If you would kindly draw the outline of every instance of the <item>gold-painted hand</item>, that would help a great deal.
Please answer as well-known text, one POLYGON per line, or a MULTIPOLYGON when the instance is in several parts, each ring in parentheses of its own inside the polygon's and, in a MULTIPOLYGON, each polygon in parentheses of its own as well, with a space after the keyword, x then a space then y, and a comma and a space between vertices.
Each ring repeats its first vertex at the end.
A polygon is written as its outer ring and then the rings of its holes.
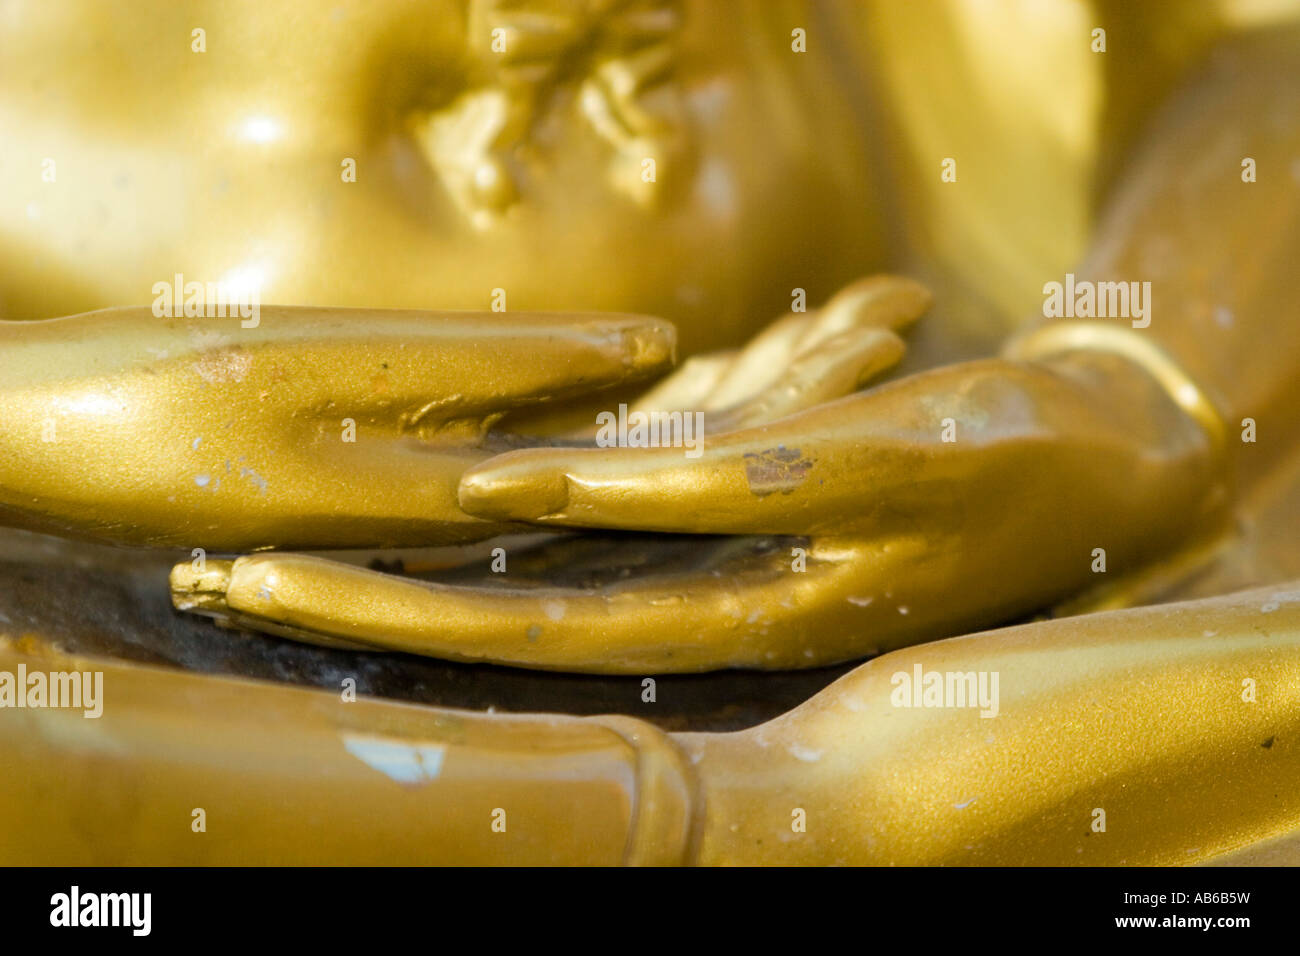
MULTIPOLYGON (((233 566, 225 600, 253 626, 282 627, 404 650, 538 667, 621 672, 813 665, 1013 619, 1153 561, 1215 528, 1233 505, 1233 472, 1254 471, 1297 435, 1293 265, 1300 240, 1293 226, 1300 186, 1287 174, 1300 127, 1272 121, 1294 103, 1295 36, 1280 35, 1234 48, 1171 103, 1132 162, 1078 279, 1149 285, 1144 313, 1050 325, 1010 344, 1003 358, 942 367, 821 406, 783 409, 784 419, 707 426, 702 457, 688 460, 678 448, 522 449, 466 470, 458 497, 468 511, 494 521, 528 520, 539 526, 797 537, 702 545, 695 565, 594 587, 519 587, 483 593, 374 575, 299 558, 247 558, 233 566), (317 580, 374 595, 364 608, 332 606, 317 580), (1270 427, 1269 451, 1235 440, 1235 427, 1259 420, 1270 427), (1279 173, 1257 182, 1243 180, 1238 153, 1248 148, 1252 161, 1279 173), (1197 142, 1233 163, 1204 163, 1185 143, 1197 142)), ((725 386, 725 357, 696 364, 704 389, 682 391, 687 402, 725 386)))
MULTIPOLYGON (((829 566, 855 560, 842 543, 814 549, 809 575, 791 575, 790 556, 745 538, 723 545, 709 566, 681 574, 642 576, 612 587, 567 588, 554 585, 567 559, 562 545, 531 559, 551 586, 533 589, 507 574, 500 580, 518 587, 450 586, 371 572, 355 566, 312 556, 275 554, 175 566, 171 583, 176 606, 254 628, 323 644, 396 649, 457 659, 488 660, 538 667, 596 671, 702 670, 724 666, 802 666, 860 654, 859 645, 847 637, 814 650, 797 636, 818 625, 812 591, 824 593, 836 575, 829 566), (787 585, 809 589, 809 597, 793 605, 784 600, 787 585), (719 587, 721 573, 736 576, 731 587, 719 587)), ((838 397, 891 367, 905 352, 899 334, 929 306, 929 293, 910 280, 881 275, 851 284, 817 312, 786 315, 739 353, 707 356, 690 364, 652 390, 632 411, 695 411, 736 431, 719 440, 729 444, 763 423, 838 397)), ((730 529, 686 525, 682 517, 696 507, 675 497, 674 486, 717 470, 719 457, 711 448, 694 460, 680 446, 662 451, 682 469, 636 491, 633 514, 661 513, 669 531, 761 532, 747 522, 730 529)), ((561 447, 541 461, 645 461, 638 449, 561 447)), ((697 491, 714 509, 743 511, 759 499, 751 492, 737 504, 705 483, 697 491)), ((483 527, 517 527, 534 514, 504 520, 484 519, 483 527)), ((636 562, 642 542, 632 541, 613 560, 636 562)), ((849 608, 849 622, 866 608, 866 603, 833 599, 849 608)), ((626 516, 612 515, 605 526, 636 528, 626 516)), ((461 483, 461 504, 473 509, 480 505, 461 483)), ((803 534, 822 529, 791 519, 803 534)), ((802 498, 775 495, 801 509, 802 498)), ((838 621, 838 605, 821 622, 838 621)))
POLYGON ((278 547, 355 547, 443 544, 489 537, 505 528, 465 515, 456 501, 460 472, 506 445, 484 443, 489 427, 506 412, 645 378, 671 364, 676 333, 666 321, 631 315, 446 313, 265 306, 257 319, 158 317, 148 308, 115 309, 41 322, 0 323, 0 420, 6 451, 0 465, 0 523, 133 545, 232 551, 278 547))
MULTIPOLYGON (((598 587, 475 588, 413 581, 307 556, 260 554, 221 568, 215 605, 212 580, 195 584, 187 563, 173 573, 174 597, 262 629, 315 633, 337 640, 445 657, 568 670, 630 673, 814 666, 860 656, 1025 614, 1101 579, 1098 563, 1111 575, 1140 566, 1214 520, 1221 501, 1220 456, 1203 426, 1170 398, 1157 379, 1113 352, 1078 350, 1031 361, 990 360, 935 370, 767 423, 707 437, 701 458, 689 460, 679 448, 537 448, 511 452, 467 470, 459 490, 462 506, 490 521, 747 537, 698 546, 696 566, 634 576, 598 587), (955 441, 945 441, 946 422, 956 425, 955 441)), ((564 552, 555 549, 554 570, 563 568, 564 552)))

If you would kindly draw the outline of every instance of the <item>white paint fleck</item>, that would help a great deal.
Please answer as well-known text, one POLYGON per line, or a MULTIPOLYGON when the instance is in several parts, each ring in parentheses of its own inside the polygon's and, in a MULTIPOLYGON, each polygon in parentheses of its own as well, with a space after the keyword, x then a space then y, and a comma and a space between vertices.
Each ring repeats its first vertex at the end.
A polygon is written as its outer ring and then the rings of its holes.
POLYGON ((963 810, 973 804, 978 798, 976 797, 972 797, 960 802, 953 804, 954 809, 963 810))
POLYGON ((560 621, 566 616, 566 605, 564 601, 556 599, 544 601, 542 607, 547 618, 553 621, 560 621))
POLYGON ((237 348, 206 351, 193 365, 196 372, 207 384, 217 384, 243 381, 252 366, 252 356, 237 348))
POLYGON ((196 475, 194 479, 195 483, 198 487, 207 487, 211 480, 210 476, 206 474, 202 474, 200 475, 196 475))
POLYGON ((416 784, 437 779, 440 774, 446 755, 446 749, 442 744, 417 742, 409 743, 381 737, 345 734, 343 738, 344 746, 349 753, 396 782, 404 784, 416 784))
POLYGON ((861 607, 867 607, 873 602, 874 596, 859 597, 855 596, 847 597, 850 604, 861 607))

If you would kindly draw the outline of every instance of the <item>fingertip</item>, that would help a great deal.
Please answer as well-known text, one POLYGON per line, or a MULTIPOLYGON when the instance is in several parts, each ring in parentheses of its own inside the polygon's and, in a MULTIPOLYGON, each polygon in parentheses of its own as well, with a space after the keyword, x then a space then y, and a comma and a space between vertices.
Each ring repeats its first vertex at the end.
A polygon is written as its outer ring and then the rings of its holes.
POLYGON ((869 324, 896 330, 903 330, 921 316, 932 304, 933 296, 929 289, 916 280, 901 276, 882 274, 860 279, 846 286, 834 295, 821 310, 831 327, 846 322, 865 321, 869 324))
POLYGON ((675 325, 665 320, 647 316, 638 316, 621 331, 621 350, 627 365, 639 371, 650 371, 675 365, 677 340, 675 325))
POLYGON ((182 562, 174 566, 169 575, 169 589, 173 605, 177 610, 190 611, 220 610, 225 608, 227 592, 231 582, 234 562, 226 560, 204 562, 200 567, 193 562, 182 562))
POLYGON ((676 359, 676 329, 670 322, 655 317, 629 314, 570 314, 532 315, 531 333, 502 344, 494 357, 506 379, 497 387, 491 403, 497 408, 507 408, 561 397, 566 398, 649 378, 668 370, 676 359))
POLYGON ((528 453, 508 453, 471 468, 462 475, 458 489, 458 501, 463 511, 476 517, 502 521, 533 521, 561 512, 569 502, 569 485, 563 471, 538 462, 528 463, 528 453))

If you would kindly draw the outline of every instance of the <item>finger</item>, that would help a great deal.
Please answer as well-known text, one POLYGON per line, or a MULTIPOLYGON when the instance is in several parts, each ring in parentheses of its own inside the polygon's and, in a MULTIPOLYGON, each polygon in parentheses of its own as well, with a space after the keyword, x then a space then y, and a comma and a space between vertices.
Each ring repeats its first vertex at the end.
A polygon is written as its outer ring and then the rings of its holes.
POLYGON ((658 320, 624 316, 519 316, 267 307, 248 329, 236 319, 157 318, 148 309, 123 309, 5 328, 6 350, 14 360, 0 368, 0 431, 14 432, 16 453, 0 463, 0 508, 23 527, 144 545, 243 549, 449 543, 488 536, 494 526, 466 516, 456 501, 460 471, 483 457, 484 432, 500 408, 629 379, 666 363, 671 356, 672 328, 658 320), (48 422, 56 423, 57 442, 41 439, 48 422))
MULTIPOLYGON (((919 473, 926 451, 903 426, 902 434, 890 435, 896 424, 872 414, 879 390, 811 408, 773 423, 712 436, 703 413, 660 420, 661 438, 671 432, 673 447, 548 448, 523 449, 492 458, 467 470, 460 480, 459 501, 465 512, 493 520, 522 520, 542 524, 685 533, 750 534, 836 533, 871 522, 880 512, 880 499, 902 480, 919 473)), ((627 418, 629 443, 635 421, 627 418)))
POLYGON ((904 340, 886 328, 844 331, 795 360, 781 380, 735 408, 706 418, 710 429, 722 432, 751 427, 780 419, 813 406, 840 398, 857 390, 901 361, 906 351, 904 340))
MULTIPOLYGON (((906 329, 929 306, 930 292, 911 280, 889 276, 875 276, 850 284, 815 313, 792 313, 768 326, 742 350, 730 350, 693 358, 630 407, 630 411, 657 412, 698 411, 727 413, 713 419, 717 428, 723 430, 772 420, 814 404, 850 393, 901 360, 902 341, 885 333, 906 329), (853 367, 861 350, 861 375, 853 367), (857 339, 853 330, 860 330, 865 336, 857 339)), ((591 430, 585 428, 576 438, 589 436, 591 430)))
POLYGON ((733 349, 693 356, 686 360, 679 368, 636 400, 631 408, 645 410, 693 410, 703 408, 720 379, 739 354, 739 350, 733 349))
POLYGON ((517 530, 519 526, 469 516, 458 506, 458 481, 464 470, 490 457, 485 449, 432 446, 412 436, 359 436, 355 443, 343 443, 333 434, 304 437, 295 455, 269 461, 245 477, 246 466, 236 462, 229 473, 216 467, 207 486, 189 495, 196 503, 183 521, 173 520, 165 533, 180 546, 199 544, 211 550, 386 548, 462 544, 517 530))
POLYGON ((209 562, 206 572, 197 575, 188 563, 176 566, 171 575, 172 600, 179 609, 212 616, 244 627, 326 646, 397 651, 454 660, 576 672, 635 674, 702 671, 730 667, 789 669, 814 666, 861 655, 874 638, 853 627, 838 627, 871 608, 839 599, 858 569, 846 553, 813 554, 803 574, 792 572, 790 550, 766 540, 745 555, 728 557, 721 567, 630 581, 596 589, 562 588, 506 589, 441 585, 393 576, 311 556, 288 554, 251 555, 232 562, 209 562))
POLYGON ((794 355, 817 349, 831 339, 853 328, 880 328, 897 332, 905 330, 929 307, 932 297, 926 288, 913 280, 882 274, 862 279, 844 288, 815 313, 792 314, 770 326, 744 350, 717 385, 706 410, 734 405, 775 384, 794 355))
POLYGON ((800 350, 802 341, 811 325, 813 316, 805 313, 791 313, 771 323, 742 348, 727 368, 723 370, 708 395, 701 399, 696 408, 706 411, 730 407, 753 395, 771 383, 776 376, 800 350))
MULTIPOLYGON (((629 405, 629 410, 655 411, 700 409, 707 403, 709 392, 734 359, 739 350, 722 350, 714 353, 692 356, 665 378, 629 405)), ((568 429, 563 436, 566 441, 585 443, 593 441, 599 428, 599 424, 591 424, 591 413, 588 409, 586 423, 568 429)), ((511 420, 506 427, 524 434, 535 435, 541 432, 532 420, 521 426, 517 418, 511 420)))
MULTIPOLYGON (((519 528, 466 515, 458 504, 458 481, 463 470, 490 457, 488 449, 432 446, 412 436, 359 435, 356 442, 341 442, 335 433, 299 435, 293 447, 267 443, 243 446, 246 456, 205 443, 193 451, 186 445, 181 465, 164 474, 163 468, 176 463, 160 460, 149 485, 94 485, 82 501, 51 497, 27 503, 16 524, 38 530, 98 538, 138 546, 237 551, 277 548, 311 549, 411 547, 466 543, 519 528)), ((131 459, 139 468, 148 453, 163 459, 174 457, 167 447, 151 449, 142 444, 142 454, 131 459)))
MULTIPOLYGON (((1137 502, 1164 473, 1158 468, 1133 471, 1133 440, 1120 403, 1091 381, 1084 382, 1034 364, 985 360, 934 369, 753 427, 714 435, 704 415, 661 420, 634 431, 631 419, 620 423, 614 447, 590 449, 526 449, 499 456, 465 471, 458 498, 466 512, 486 518, 585 527, 688 533, 745 534, 876 534, 884 527, 941 526, 945 515, 956 521, 962 509, 990 515, 1012 505, 1010 491, 1034 475, 1079 509, 1105 498, 1101 485, 1121 487, 1112 502, 1137 502), (1080 472, 1094 477, 1080 483, 1080 472)), ((1124 396, 1146 397, 1151 392, 1135 389, 1124 396)))
POLYGON ((155 317, 148 308, 119 309, 24 325, 14 346, 30 359, 27 378, 52 377, 50 367, 69 379, 112 372, 121 380, 136 375, 148 380, 161 398, 174 393, 178 402, 197 392, 204 401, 228 404, 252 397, 258 407, 346 415, 411 429, 498 414, 511 408, 570 397, 652 376, 671 366, 676 333, 670 323, 650 317, 618 314, 433 312, 264 306, 249 328, 236 319, 155 317))
POLYGON ((332 372, 328 400, 362 413, 375 413, 407 430, 421 429, 426 433, 443 423, 477 419, 530 405, 561 400, 653 376, 672 364, 676 332, 669 323, 648 317, 598 314, 387 313, 316 331, 314 348, 303 357, 332 372))
POLYGON ((575 397, 603 389, 653 378, 670 368, 675 361, 676 331, 670 322, 647 316, 607 314, 536 314, 522 318, 512 316, 510 325, 498 331, 494 328, 486 334, 479 323, 467 331, 467 345, 491 374, 486 382, 470 368, 459 379, 467 403, 496 411, 575 397))
POLYGON ((906 331, 932 304, 932 295, 926 287, 909 278, 890 275, 875 275, 858 280, 838 291, 817 313, 814 329, 810 333, 811 344, 818 344, 830 337, 851 328, 872 327, 888 329, 897 332, 906 331))
MULTIPOLYGON (((976 547, 961 547, 959 538, 896 537, 888 545, 848 539, 809 540, 801 537, 736 537, 693 549, 704 557, 672 564, 673 570, 583 587, 450 585, 399 577, 302 554, 264 554, 210 563, 202 573, 180 563, 170 575, 175 607, 247 628, 324 646, 402 652, 453 660, 588 673, 631 674, 697 672, 727 668, 790 669, 825 666, 988 625, 1041 607, 1058 592, 1062 582, 1027 577, 1028 585, 1009 590, 996 587, 1003 572, 976 547)), ((566 579, 563 548, 547 558, 559 567, 533 569, 532 577, 566 579)), ((607 558, 613 565, 642 566, 635 545, 607 558)))

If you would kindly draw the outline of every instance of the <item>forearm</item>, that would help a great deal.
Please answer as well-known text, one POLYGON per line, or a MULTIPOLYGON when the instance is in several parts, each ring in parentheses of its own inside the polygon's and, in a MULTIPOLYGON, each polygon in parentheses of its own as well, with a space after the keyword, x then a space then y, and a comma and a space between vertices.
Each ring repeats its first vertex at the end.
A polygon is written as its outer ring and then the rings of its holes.
POLYGON ((1103 317, 1161 345, 1210 397, 1234 438, 1244 418, 1255 419, 1268 447, 1281 450, 1300 427, 1300 321, 1295 303, 1295 268, 1300 259, 1300 155, 1300 34, 1292 33, 1233 41, 1212 59, 1210 68, 1178 95, 1159 119, 1114 196, 1087 261, 1079 269, 1078 279, 1146 284, 1143 315, 1103 317), (1251 159, 1256 182, 1248 180, 1251 159))
POLYGON ((1300 594, 1295 583, 1203 601, 1036 623, 897 651, 863 665, 791 713, 744 733, 679 737, 698 768, 707 817, 699 855, 702 863, 775 864, 1169 865, 1195 863, 1300 830, 1295 743, 1300 733, 1300 594), (975 688, 962 704, 949 693, 948 675, 973 675, 975 688), (935 673, 943 683, 938 699, 926 688, 935 673))
POLYGON ((486 715, 414 706, 329 692, 141 667, 121 662, 26 653, 0 640, 0 815, 12 822, 0 851, 3 864, 196 865, 485 864, 542 865, 680 862, 688 854, 693 797, 689 773, 666 735, 641 722, 622 718, 486 715), (58 693, 50 674, 78 675, 76 701, 58 693))

